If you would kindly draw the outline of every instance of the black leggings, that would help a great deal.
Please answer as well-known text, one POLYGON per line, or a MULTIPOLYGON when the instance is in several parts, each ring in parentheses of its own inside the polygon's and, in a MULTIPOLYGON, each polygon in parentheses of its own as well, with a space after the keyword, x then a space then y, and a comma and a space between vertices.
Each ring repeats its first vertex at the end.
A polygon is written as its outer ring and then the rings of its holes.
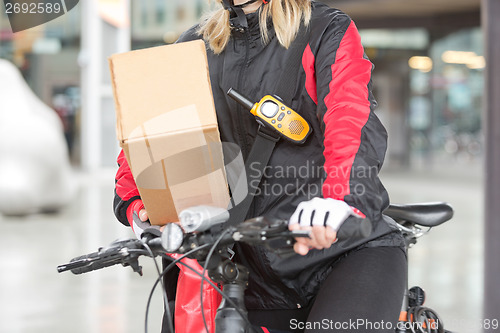
POLYGON ((250 310, 248 314, 250 321, 255 325, 288 332, 357 332, 394 333, 401 308, 404 290, 406 286, 406 256, 402 249, 397 247, 372 247, 358 250, 350 253, 336 263, 331 272, 323 283, 314 302, 308 308, 289 310, 250 310))

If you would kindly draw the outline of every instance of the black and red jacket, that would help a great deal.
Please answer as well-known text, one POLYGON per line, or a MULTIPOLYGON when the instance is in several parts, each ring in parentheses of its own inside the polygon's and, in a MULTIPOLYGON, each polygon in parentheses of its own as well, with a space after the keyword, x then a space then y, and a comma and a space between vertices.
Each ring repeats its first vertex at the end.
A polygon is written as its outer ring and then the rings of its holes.
MULTIPOLYGON (((293 100, 289 106, 298 112, 309 122, 313 131, 305 143, 299 146, 284 140, 279 141, 275 147, 254 202, 250 215, 256 216, 265 215, 288 219, 300 202, 319 196, 339 199, 358 209, 372 221, 374 229, 370 239, 358 243, 342 239, 329 249, 311 251, 305 256, 294 255, 284 259, 260 247, 239 246, 236 258, 250 266, 250 279, 245 302, 249 309, 262 308, 294 308, 306 306, 316 293, 320 283, 326 276, 337 258, 347 251, 362 246, 402 246, 402 238, 385 222, 382 212, 389 204, 388 194, 378 178, 386 150, 387 133, 374 112, 376 103, 371 92, 372 63, 366 58, 356 26, 346 14, 313 0, 309 42, 304 51, 293 100)), ((281 46, 270 26, 270 40, 266 45, 261 41, 258 14, 248 14, 247 19, 249 28, 242 32, 233 31, 231 39, 223 52, 217 56, 207 48, 211 83, 222 142, 235 143, 240 147, 244 157, 248 155, 256 134, 258 125, 251 114, 225 94, 232 87, 255 101, 273 92, 287 59, 287 50, 281 46)), ((125 159, 121 153, 116 181, 115 214, 122 223, 127 224, 127 212, 132 212, 131 203, 137 204, 138 192, 125 159)), ((179 42, 201 39, 194 27, 182 35, 179 42)))

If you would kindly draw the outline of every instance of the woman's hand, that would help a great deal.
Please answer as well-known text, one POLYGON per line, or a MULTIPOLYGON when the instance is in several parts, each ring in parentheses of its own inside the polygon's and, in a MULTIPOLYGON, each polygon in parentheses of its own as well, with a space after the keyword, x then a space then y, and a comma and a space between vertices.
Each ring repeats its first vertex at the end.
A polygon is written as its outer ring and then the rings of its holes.
MULTIPOLYGON (((143 208, 143 209, 140 210, 138 214, 139 218, 142 222, 147 222, 149 219, 148 215, 147 210, 143 208)), ((160 231, 163 231, 166 225, 164 225, 160 227, 160 231)), ((180 223, 178 222, 173 222, 178 224, 180 223)))
POLYGON ((289 230, 311 230, 310 238, 301 237, 297 238, 294 247, 295 252, 301 255, 306 255, 311 248, 320 250, 330 247, 336 240, 336 232, 348 216, 355 214, 352 208, 343 201, 329 198, 313 198, 312 200, 301 202, 290 218, 289 225, 289 230))
POLYGON ((138 200, 137 204, 138 208, 134 209, 132 217, 130 223, 135 234, 138 239, 141 239, 141 234, 142 236, 143 231, 151 226, 147 212, 142 204, 142 203, 143 202, 138 200))
POLYGON ((289 226, 290 230, 311 230, 310 238, 302 237, 296 238, 296 242, 294 245, 294 251, 301 255, 306 255, 312 248, 320 250, 325 248, 329 248, 336 240, 336 232, 329 226, 325 227, 321 226, 305 227, 301 226, 298 224, 294 224, 289 226))
POLYGON ((148 221, 149 218, 147 213, 146 208, 145 210, 144 208, 139 211, 138 215, 141 221, 144 222, 148 221))

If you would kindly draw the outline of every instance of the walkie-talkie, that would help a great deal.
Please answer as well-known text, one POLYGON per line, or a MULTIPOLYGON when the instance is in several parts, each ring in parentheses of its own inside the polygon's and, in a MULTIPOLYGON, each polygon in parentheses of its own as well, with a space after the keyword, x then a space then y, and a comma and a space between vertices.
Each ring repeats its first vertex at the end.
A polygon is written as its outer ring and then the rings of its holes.
POLYGON ((272 129, 282 137, 295 143, 303 144, 311 132, 311 128, 305 119, 295 111, 284 104, 278 96, 265 95, 259 102, 254 103, 238 92, 231 88, 230 88, 227 94, 236 101, 251 112, 255 116, 258 123, 267 128, 272 129))

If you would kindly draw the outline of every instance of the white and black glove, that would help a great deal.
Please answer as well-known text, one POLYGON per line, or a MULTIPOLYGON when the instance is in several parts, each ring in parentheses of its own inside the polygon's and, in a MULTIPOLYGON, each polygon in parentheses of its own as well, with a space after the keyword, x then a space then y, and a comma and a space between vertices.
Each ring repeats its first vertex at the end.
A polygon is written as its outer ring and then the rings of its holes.
POLYGON ((330 247, 336 240, 336 233, 344 221, 351 215, 358 216, 362 216, 357 209, 351 207, 343 201, 330 198, 321 198, 317 197, 307 201, 301 202, 297 207, 295 211, 289 219, 289 230, 311 230, 310 238, 296 238, 296 242, 294 248, 297 253, 304 255, 308 252, 310 248, 322 249, 330 247))
POLYGON ((326 227, 329 226, 335 231, 337 231, 345 220, 352 215, 357 216, 353 208, 343 201, 330 198, 321 198, 317 197, 307 201, 301 202, 296 209, 289 221, 289 225, 298 224, 302 227, 322 226, 326 227))

